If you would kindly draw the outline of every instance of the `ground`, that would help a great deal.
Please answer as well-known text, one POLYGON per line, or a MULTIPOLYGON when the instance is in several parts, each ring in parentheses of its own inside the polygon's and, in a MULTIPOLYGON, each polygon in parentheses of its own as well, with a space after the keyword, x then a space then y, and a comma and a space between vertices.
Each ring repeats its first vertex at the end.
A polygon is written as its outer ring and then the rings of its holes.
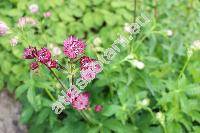
POLYGON ((4 91, 0 93, 0 133, 27 133, 26 126, 21 124, 20 124, 19 120, 20 114, 20 103, 15 101, 14 98, 6 91, 4 91))

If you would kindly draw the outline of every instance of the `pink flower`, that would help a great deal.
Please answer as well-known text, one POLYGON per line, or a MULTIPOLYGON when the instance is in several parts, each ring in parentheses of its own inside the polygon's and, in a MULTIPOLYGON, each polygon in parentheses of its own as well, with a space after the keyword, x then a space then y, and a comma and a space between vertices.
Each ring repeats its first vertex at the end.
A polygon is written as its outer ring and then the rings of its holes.
POLYGON ((49 60, 46 64, 48 68, 57 68, 58 64, 57 65, 57 61, 53 60, 49 60))
POLYGON ((70 89, 68 89, 66 93, 67 97, 66 96, 66 101, 72 103, 75 99, 76 98, 79 96, 79 90, 76 88, 78 87, 72 86, 71 85, 70 89))
POLYGON ((81 73, 81 77, 84 81, 85 80, 89 81, 94 79, 96 77, 96 73, 90 69, 85 69, 87 70, 81 70, 80 75, 81 73))
POLYGON ((30 25, 35 26, 37 23, 37 21, 30 17, 21 17, 18 21, 18 25, 19 27, 23 27, 29 24, 30 25))
POLYGON ((75 58, 79 55, 85 52, 84 51, 84 50, 86 46, 83 41, 80 40, 75 37, 71 36, 67 39, 65 40, 64 41, 64 54, 70 58, 74 59, 75 58))
POLYGON ((37 13, 39 9, 38 5, 36 4, 31 4, 29 7, 29 9, 31 13, 37 13))
POLYGON ((102 111, 103 107, 100 105, 96 105, 95 108, 95 112, 99 112, 102 111))
POLYGON ((51 57, 51 55, 50 51, 46 48, 43 48, 37 52, 38 60, 42 63, 48 63, 46 62, 50 61, 51 57))
POLYGON ((0 36, 2 36, 6 34, 8 32, 9 28, 8 27, 4 22, 0 21, 0 36))
POLYGON ((18 37, 15 37, 11 39, 10 42, 11 46, 16 46, 18 42, 18 37))
POLYGON ((42 15, 46 18, 47 18, 51 16, 51 12, 49 10, 48 12, 46 12, 42 15))
POLYGON ((78 97, 74 99, 76 100, 73 100, 72 105, 72 107, 76 109, 77 110, 84 110, 88 108, 89 106, 89 93, 85 92, 84 93, 80 93, 78 97))
POLYGON ((34 47, 28 47, 30 48, 25 48, 24 52, 24 56, 22 56, 26 59, 32 59, 36 57, 37 49, 34 47))
POLYGON ((81 70, 85 70, 89 68, 89 64, 95 60, 93 59, 92 59, 86 56, 83 56, 83 58, 82 56, 80 60, 81 70))
POLYGON ((30 68, 33 70, 37 69, 39 66, 38 62, 33 62, 30 64, 30 68))
POLYGON ((98 73, 101 71, 101 67, 99 63, 94 59, 90 58, 86 56, 82 56, 84 57, 81 57, 80 62, 81 66, 81 70, 84 70, 91 69, 93 72, 98 73))
POLYGON ((93 80, 95 78, 96 74, 100 72, 102 70, 101 67, 95 59, 92 59, 86 56, 82 56, 84 57, 81 57, 80 61, 81 67, 80 65, 81 69, 81 76, 83 80, 88 80, 86 81, 93 80))

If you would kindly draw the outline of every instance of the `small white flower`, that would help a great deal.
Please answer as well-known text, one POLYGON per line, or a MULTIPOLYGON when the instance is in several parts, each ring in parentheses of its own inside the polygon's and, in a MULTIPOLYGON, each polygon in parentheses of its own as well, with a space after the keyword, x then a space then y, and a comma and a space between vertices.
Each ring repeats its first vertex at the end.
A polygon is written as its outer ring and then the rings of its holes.
POLYGON ((29 9, 31 13, 37 13, 39 9, 38 5, 36 4, 31 4, 29 7, 29 9))
POLYGON ((156 115, 156 117, 161 124, 164 124, 165 118, 164 114, 161 112, 157 112, 156 115))
POLYGON ((133 64, 136 68, 140 69, 140 70, 144 68, 144 66, 145 66, 143 62, 137 60, 133 60, 133 64))
POLYGON ((200 50, 200 40, 195 40, 192 44, 187 50, 187 56, 190 57, 192 56, 194 51, 196 51, 200 50))
POLYGON ((12 46, 16 46, 18 43, 18 37, 16 36, 14 37, 10 40, 11 47, 12 46))
POLYGON ((102 43, 102 41, 100 37, 96 37, 93 42, 95 44, 93 45, 100 46, 98 45, 102 43))
POLYGON ((125 23, 124 28, 125 33, 126 32, 130 32, 128 33, 132 32, 132 29, 130 24, 126 23, 125 23))
POLYGON ((148 106, 150 102, 151 101, 147 98, 146 98, 142 100, 141 103, 142 106, 148 106))
POLYGON ((173 31, 169 29, 167 30, 166 31, 167 36, 171 37, 173 35, 173 31))
POLYGON ((200 40, 195 40, 191 46, 192 49, 195 50, 200 50, 200 40))

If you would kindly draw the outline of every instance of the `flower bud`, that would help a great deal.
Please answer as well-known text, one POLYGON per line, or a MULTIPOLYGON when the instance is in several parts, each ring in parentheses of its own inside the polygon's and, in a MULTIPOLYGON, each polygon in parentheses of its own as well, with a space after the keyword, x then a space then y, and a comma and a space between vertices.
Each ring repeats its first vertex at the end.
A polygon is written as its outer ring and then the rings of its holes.
POLYGON ((95 112, 99 112, 102 111, 103 107, 104 106, 98 105, 96 105, 95 108, 95 112))
POLYGON ((38 68, 39 66, 38 62, 32 62, 30 65, 31 70, 34 70, 38 68))

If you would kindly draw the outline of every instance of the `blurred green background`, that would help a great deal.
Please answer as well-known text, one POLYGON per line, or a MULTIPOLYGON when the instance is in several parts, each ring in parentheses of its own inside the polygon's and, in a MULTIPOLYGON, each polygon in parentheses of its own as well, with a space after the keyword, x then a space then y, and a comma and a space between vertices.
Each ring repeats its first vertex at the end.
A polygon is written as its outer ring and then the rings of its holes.
MULTIPOLYGON (((187 49, 192 45, 195 40, 200 40, 200 2, 196 0, 96 0, 40 0, 36 1, 20 0, 0 0, 0 20, 6 23, 10 29, 9 34, 0 37, 0 89, 6 89, 15 96, 15 99, 20 101, 22 106, 20 122, 27 124, 30 133, 114 133, 189 133, 200 133, 200 94, 200 53, 195 51, 187 64, 187 49), (24 48, 30 45, 40 48, 46 46, 51 49, 53 47, 59 47, 62 52, 63 42, 69 35, 74 35, 84 40, 87 44, 87 55, 96 58, 117 39, 119 34, 128 35, 125 29, 125 25, 132 23, 141 13, 145 14, 151 21, 141 29, 140 33, 136 35, 126 48, 122 49, 121 51, 110 64, 104 66, 103 71, 87 86, 85 90, 91 92, 91 109, 85 112, 87 119, 85 119, 75 110, 68 105, 61 115, 56 115, 51 109, 52 101, 46 93, 46 88, 55 98, 60 94, 61 88, 47 70, 42 67, 35 73, 29 69, 29 61, 25 61, 22 57, 24 48), (17 27, 18 19, 23 16, 30 17, 37 21, 36 26, 25 26, 22 30, 17 27), (145 64, 144 70, 137 69, 133 64, 134 59, 141 61, 145 64), (30 4, 37 4, 40 10, 34 14, 29 11, 30 4), (97 103, 103 105, 103 110, 97 113, 92 110, 97 103), (16 46, 11 46, 10 40, 17 35, 19 41, 16 46), (52 15, 48 18, 44 18, 42 14, 50 10, 52 15), (183 73, 180 79, 178 76, 186 63, 183 73)), ((68 86, 67 74, 63 74, 59 71, 55 71, 65 84, 68 86)), ((64 53, 53 57, 63 63, 64 53)))

